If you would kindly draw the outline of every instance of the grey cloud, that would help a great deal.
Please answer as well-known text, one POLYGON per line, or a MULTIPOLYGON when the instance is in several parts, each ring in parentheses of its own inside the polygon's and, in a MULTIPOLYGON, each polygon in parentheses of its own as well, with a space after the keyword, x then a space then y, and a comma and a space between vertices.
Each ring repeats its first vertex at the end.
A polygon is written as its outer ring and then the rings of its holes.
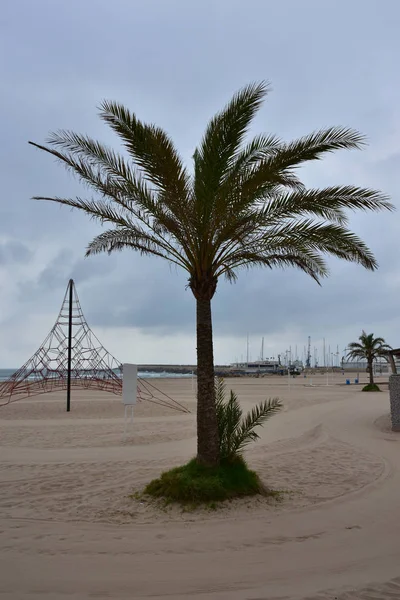
POLYGON ((32 253, 29 247, 17 240, 11 240, 0 243, 0 265, 10 264, 17 263, 24 263, 29 262, 32 258, 32 253))
POLYGON ((132 253, 125 256, 121 255, 118 273, 118 277, 99 278, 83 291, 81 296, 85 298, 85 304, 88 308, 88 319, 93 326, 102 326, 117 327, 130 326, 151 332, 157 332, 161 335, 173 331, 186 331, 194 326, 194 305, 191 292, 185 289, 187 281, 185 274, 172 268, 165 262, 152 259, 144 259, 132 253), (125 274, 121 278, 121 270, 125 274))
POLYGON ((58 297, 61 302, 61 296, 71 278, 79 285, 84 285, 93 280, 100 279, 104 283, 104 278, 112 271, 115 264, 114 256, 109 260, 105 257, 99 257, 92 259, 77 258, 77 251, 67 247, 59 249, 56 255, 49 259, 46 266, 35 275, 20 282, 19 289, 19 299, 22 301, 32 303, 32 300, 41 298, 45 301, 47 305, 52 302, 58 297))
POLYGON ((102 255, 102 256, 86 258, 79 258, 74 262, 70 268, 70 277, 78 284, 86 284, 94 279, 105 281, 116 268, 118 263, 116 255, 110 257, 102 255))

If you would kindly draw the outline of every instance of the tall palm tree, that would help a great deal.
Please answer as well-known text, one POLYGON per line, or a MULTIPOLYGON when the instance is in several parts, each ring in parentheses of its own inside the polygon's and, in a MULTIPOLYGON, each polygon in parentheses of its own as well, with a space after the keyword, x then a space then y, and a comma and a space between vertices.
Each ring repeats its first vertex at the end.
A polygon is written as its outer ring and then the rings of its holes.
POLYGON ((248 129, 268 90, 267 83, 250 84, 238 92, 224 108, 211 119, 193 157, 193 170, 189 171, 184 165, 170 137, 160 127, 144 123, 121 104, 104 100, 100 107, 100 116, 119 137, 126 151, 124 156, 87 136, 68 131, 52 132, 45 145, 32 144, 55 157, 95 192, 94 198, 35 197, 78 209, 110 227, 94 238, 87 247, 87 255, 132 248, 145 255, 154 255, 180 266, 187 272, 189 286, 196 300, 198 403, 197 407, 198 461, 212 466, 219 461, 218 428, 216 417, 211 303, 220 277, 235 281, 239 269, 256 266, 275 267, 297 267, 318 282, 329 273, 323 255, 331 255, 360 264, 371 271, 377 268, 375 258, 363 241, 348 229, 345 209, 360 210, 392 209, 389 199, 377 191, 344 185, 307 190, 298 177, 298 167, 308 161, 320 159, 322 155, 336 150, 360 148, 365 139, 355 130, 338 127, 324 129, 288 143, 273 135, 259 135, 246 142, 248 129))
POLYGON ((392 348, 384 342, 386 341, 381 337, 374 338, 374 333, 368 334, 363 330, 359 338, 358 338, 360 342, 354 342, 349 344, 349 351, 347 355, 350 359, 361 359, 367 361, 367 370, 369 374, 370 385, 374 383, 373 372, 373 363, 378 357, 387 356, 386 352, 392 348))

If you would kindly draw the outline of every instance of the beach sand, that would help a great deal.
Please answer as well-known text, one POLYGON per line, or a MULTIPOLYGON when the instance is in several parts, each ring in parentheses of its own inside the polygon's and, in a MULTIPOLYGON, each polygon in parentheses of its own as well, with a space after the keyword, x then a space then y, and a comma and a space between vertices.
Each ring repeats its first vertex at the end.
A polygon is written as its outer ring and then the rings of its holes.
POLYGON ((65 395, 61 392, 18 401, 0 409, 0 598, 14 600, 153 599, 236 600, 357 600, 400 599, 400 435, 390 431, 387 383, 381 393, 363 394, 359 385, 344 386, 344 375, 315 376, 311 379, 278 377, 226 379, 228 388, 236 390, 245 409, 268 397, 280 397, 285 409, 260 429, 261 440, 250 446, 245 456, 267 486, 284 492, 282 502, 260 498, 237 500, 213 511, 208 508, 194 512, 143 501, 131 496, 160 472, 189 460, 195 453, 195 396, 190 379, 159 379, 152 382, 192 411, 187 415, 147 402, 136 405, 133 427, 124 439, 123 408, 120 397, 92 391, 74 392, 70 413, 65 412, 65 395))

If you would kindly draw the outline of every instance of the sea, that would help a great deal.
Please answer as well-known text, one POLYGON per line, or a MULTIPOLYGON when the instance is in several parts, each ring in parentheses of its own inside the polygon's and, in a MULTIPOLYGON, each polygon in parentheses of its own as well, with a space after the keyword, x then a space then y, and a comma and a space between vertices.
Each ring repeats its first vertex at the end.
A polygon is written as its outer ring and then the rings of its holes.
MULTIPOLYGON (((146 379, 155 378, 153 379, 160 378, 187 378, 193 375, 190 373, 184 373, 162 372, 156 372, 146 371, 142 372, 138 371, 138 377, 146 379)), ((0 369, 0 382, 6 380, 14 374, 18 369, 0 369)))

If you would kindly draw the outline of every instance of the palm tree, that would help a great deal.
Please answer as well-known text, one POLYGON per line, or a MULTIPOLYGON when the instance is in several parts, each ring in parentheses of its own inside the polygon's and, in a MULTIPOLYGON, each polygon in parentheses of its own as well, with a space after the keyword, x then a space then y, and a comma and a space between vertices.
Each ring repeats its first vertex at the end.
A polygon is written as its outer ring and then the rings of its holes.
POLYGON ((109 228, 98 235, 88 245, 86 255, 122 250, 128 248, 164 259, 181 267, 188 273, 188 284, 196 300, 198 402, 197 407, 198 461, 213 466, 219 462, 218 427, 216 415, 211 304, 219 279, 223 276, 232 282, 236 280, 239 269, 256 266, 275 267, 297 267, 318 282, 329 273, 323 256, 329 254, 373 270, 378 267, 375 258, 363 241, 348 229, 345 209, 360 210, 393 209, 387 198, 377 191, 350 186, 333 186, 321 189, 306 189, 298 177, 298 167, 308 161, 320 159, 322 155, 340 149, 361 148, 365 139, 355 130, 337 127, 320 130, 287 144, 273 135, 259 135, 246 143, 246 133, 268 90, 266 83, 248 85, 236 94, 222 111, 212 118, 194 155, 192 172, 185 167, 170 137, 160 127, 144 123, 121 104, 104 100, 100 107, 100 116, 119 137, 127 153, 123 155, 85 135, 64 131, 50 134, 46 145, 32 144, 55 157, 95 192, 94 198, 35 197, 79 209, 109 228))
POLYGON ((369 373, 370 384, 374 384, 373 371, 373 362, 379 357, 385 357, 387 356, 386 352, 392 348, 384 342, 386 341, 381 337, 374 338, 374 333, 368 334, 363 330, 359 338, 360 342, 361 343, 355 342, 349 344, 349 351, 347 355, 350 359, 362 359, 367 361, 367 370, 369 373))

